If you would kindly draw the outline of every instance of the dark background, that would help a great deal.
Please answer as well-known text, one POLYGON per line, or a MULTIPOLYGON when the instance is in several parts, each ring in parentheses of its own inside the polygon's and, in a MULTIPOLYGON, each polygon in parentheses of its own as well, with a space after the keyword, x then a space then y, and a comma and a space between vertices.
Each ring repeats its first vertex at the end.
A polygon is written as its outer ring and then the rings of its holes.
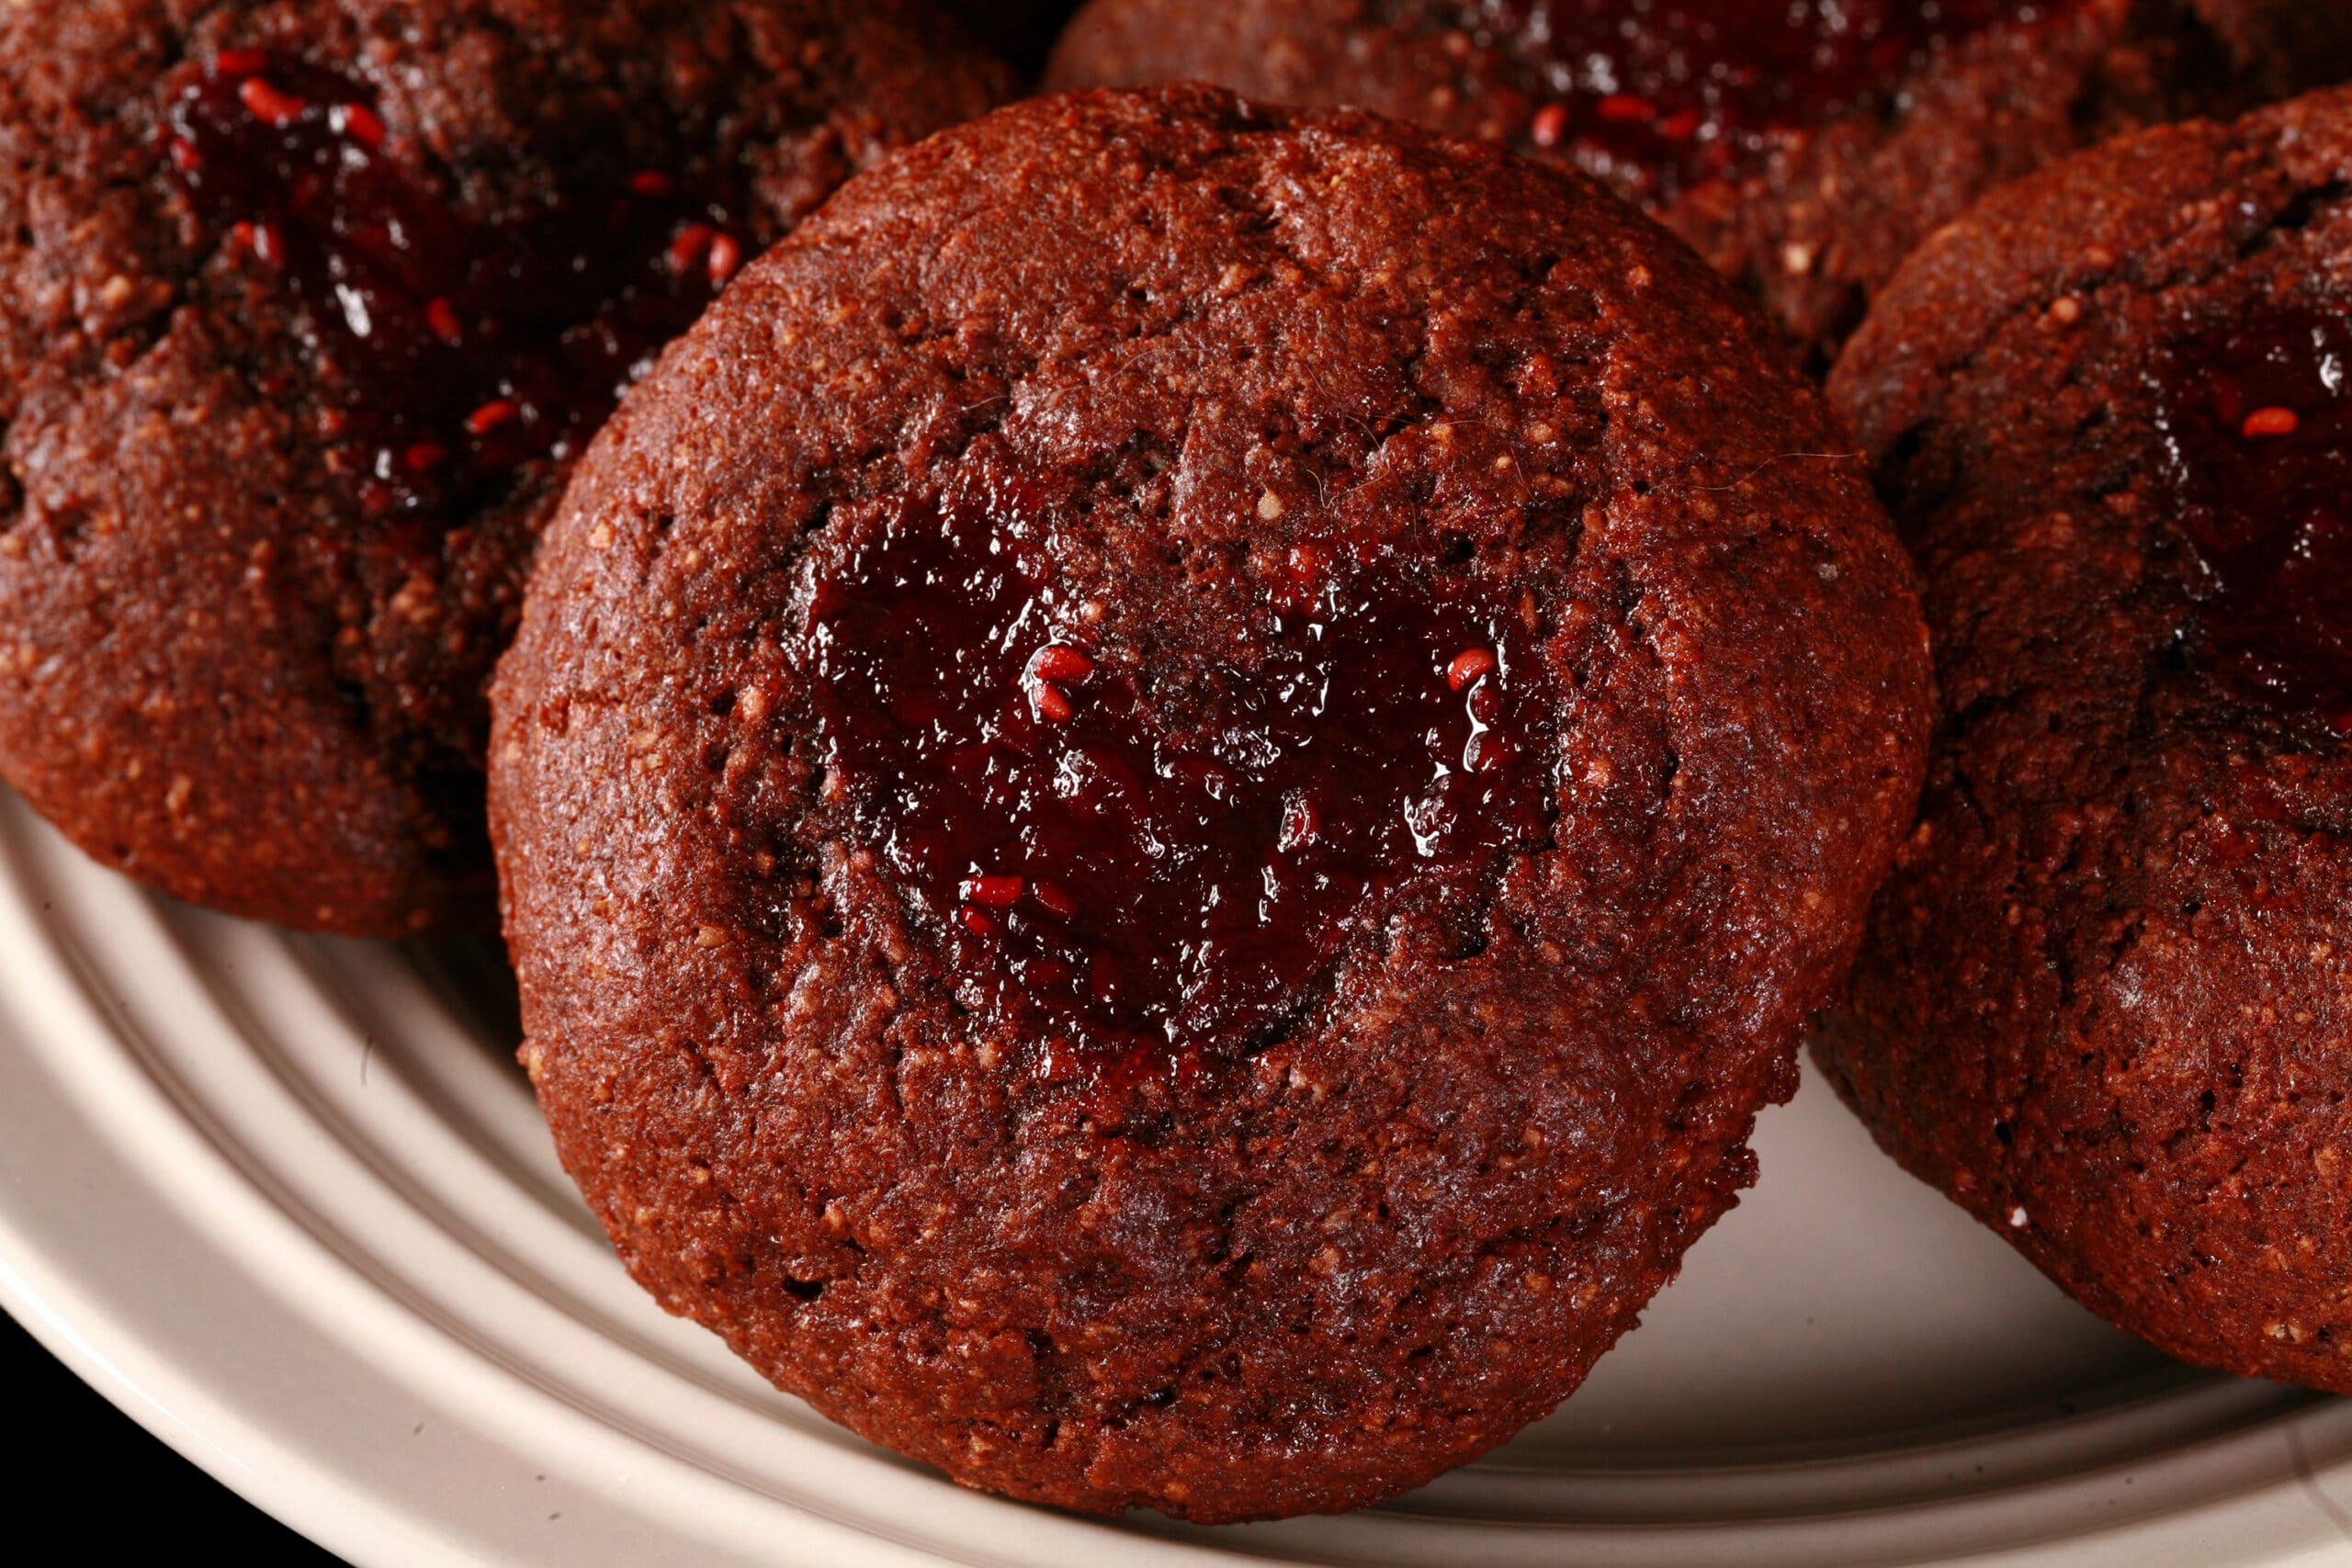
POLYGON ((105 1560, 171 1562, 196 1551, 234 1552, 230 1560, 253 1568, 341 1568, 341 1562, 254 1508, 153 1437, 81 1382, 9 1317, 0 1313, 0 1393, 22 1446, 0 1496, 13 1496, 14 1527, 56 1540, 103 1541, 105 1560), (93 1499, 114 1498, 101 1518, 91 1516, 93 1499))

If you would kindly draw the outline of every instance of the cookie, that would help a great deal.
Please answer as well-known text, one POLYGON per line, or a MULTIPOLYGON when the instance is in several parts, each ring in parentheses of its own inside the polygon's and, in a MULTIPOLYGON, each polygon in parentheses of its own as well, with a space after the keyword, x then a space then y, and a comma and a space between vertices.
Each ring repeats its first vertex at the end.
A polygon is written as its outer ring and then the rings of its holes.
POLYGON ((1352 104, 1582 166, 1655 213, 1766 303, 1813 366, 1824 367, 1867 301, 1918 241, 1992 186, 2120 130, 2214 108, 2235 109, 2352 75, 2352 11, 2290 0, 1094 0, 1068 31, 1049 76, 1059 86, 1205 78, 1282 101, 1352 104))
POLYGON ((1762 324, 1687 250, 1582 177, 1362 115, 1262 108, 1205 87, 1038 99, 935 138, 862 178, 741 279, 597 440, 560 511, 494 694, 492 817, 536 1084, 563 1159, 640 1282, 827 1415, 972 1484, 1089 1512, 1147 1506, 1209 1521, 1349 1508, 1416 1483, 1499 1442, 1569 1393, 1750 1179, 1752 1117, 1793 1087, 1796 1031, 1848 960, 1869 893, 1910 818, 1925 739, 1925 653, 1906 564, 1819 400, 1779 361, 1762 324))
POLYGON ((1928 244, 1889 287, 1830 385, 1873 458, 1923 573, 1944 705, 1922 819, 1879 904, 1850 998, 1821 1042, 1822 1059, 1891 1154, 1994 1228, 2090 1308, 2184 1359, 2352 1393, 2352 93, 2320 95, 2227 125, 2198 123, 2126 139, 2001 195, 1928 244))
POLYGON ((624 386, 752 254, 881 152, 988 106, 1006 86, 1000 65, 937 51, 930 16, 900 6, 751 0, 686 4, 299 5, 28 0, 0 17, 0 411, 7 467, 0 483, 0 773, 88 852, 178 897, 289 925, 371 936, 486 917, 492 886, 481 807, 487 676, 514 624, 530 549, 571 464, 624 386))

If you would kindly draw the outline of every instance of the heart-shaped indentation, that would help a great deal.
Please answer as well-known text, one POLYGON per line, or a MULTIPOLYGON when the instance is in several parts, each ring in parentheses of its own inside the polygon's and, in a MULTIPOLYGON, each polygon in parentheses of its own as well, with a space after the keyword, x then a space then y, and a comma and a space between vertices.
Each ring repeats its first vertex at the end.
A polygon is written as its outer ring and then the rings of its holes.
POLYGON ((1162 1054, 1179 1063, 1243 1048, 1288 1014, 1354 928, 1420 891, 1476 889, 1505 851, 1544 836, 1549 812, 1550 728, 1521 609, 1388 558, 1351 563, 1339 551, 1306 547, 1235 631, 1253 640, 1246 661, 1182 672, 1194 694, 1181 738, 1148 694, 1156 685, 1110 654, 1035 547, 978 507, 913 507, 817 589, 809 648, 825 760, 854 794, 860 832, 903 884, 921 921, 938 931, 959 985, 1025 1018, 1041 1039, 1047 1073, 1162 1054))

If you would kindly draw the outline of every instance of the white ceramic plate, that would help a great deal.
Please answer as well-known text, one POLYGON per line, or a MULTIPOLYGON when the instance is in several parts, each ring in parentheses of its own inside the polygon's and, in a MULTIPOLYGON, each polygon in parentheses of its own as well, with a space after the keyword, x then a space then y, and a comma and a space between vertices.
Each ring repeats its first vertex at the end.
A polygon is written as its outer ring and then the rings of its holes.
POLYGON ((1084 1520, 971 1494, 831 1427, 738 1365, 711 1337, 663 1316, 625 1277, 556 1165, 517 1068, 507 981, 486 950, 360 945, 297 938, 164 904, 91 867, 10 799, 0 800, 0 1300, 83 1376, 237 1491, 360 1565, 977 1564, 1130 1568, 1246 1562, 1643 1568, 1960 1562, 2098 1566, 2352 1563, 2352 1404, 2178 1370, 2074 1308, 1997 1241, 1884 1161, 1818 1083, 1760 1127, 1761 1186, 1695 1249, 1683 1277, 1566 1407, 1494 1456, 1385 1506, 1346 1517, 1224 1529, 1084 1520))

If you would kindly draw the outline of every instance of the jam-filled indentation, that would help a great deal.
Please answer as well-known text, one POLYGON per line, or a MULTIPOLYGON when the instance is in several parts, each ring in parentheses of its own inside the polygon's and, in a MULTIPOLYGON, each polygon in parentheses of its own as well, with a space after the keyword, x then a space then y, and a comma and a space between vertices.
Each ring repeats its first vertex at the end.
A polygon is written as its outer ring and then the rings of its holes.
POLYGON ((1181 675, 1184 692, 1167 691, 1097 639, 1098 624, 1062 585, 1035 536, 984 506, 913 507, 816 595, 808 668, 820 687, 820 748, 854 795, 859 829, 941 942, 960 989, 987 1008, 1015 1012, 1041 1037, 1048 1077, 1193 1065, 1238 1051, 1289 1015, 1353 931, 1419 897, 1453 897, 1487 885, 1504 855, 1544 839, 1551 807, 1550 719, 1526 604, 1435 578, 1387 556, 1361 562, 1303 546, 1236 629, 1249 657, 1181 675))
POLYGON ((1464 8, 1464 27, 1502 44, 1535 69, 1550 96, 1537 107, 1525 133, 1538 147, 1568 149, 1651 202, 1662 203, 1709 179, 1737 178, 1779 133, 1804 130, 1847 113, 1894 107, 1903 84, 1937 53, 1996 26, 2036 22, 2078 0, 1476 0, 1464 8))
POLYGON ((369 513, 413 512, 450 503, 535 459, 569 457, 590 437, 662 346, 693 322, 744 258, 737 212, 705 170, 575 166, 560 192, 490 221, 459 211, 411 172, 368 90, 340 73, 258 51, 232 51, 190 71, 170 108, 166 152, 202 218, 250 265, 269 270, 300 302, 302 328, 334 404, 323 412, 334 465, 347 474, 369 513))
POLYGON ((2159 372, 2165 458, 2203 578, 2194 640, 2200 657, 2241 695, 2352 734, 2352 299, 2340 306, 2275 310, 2185 335, 2166 347, 2159 372))

